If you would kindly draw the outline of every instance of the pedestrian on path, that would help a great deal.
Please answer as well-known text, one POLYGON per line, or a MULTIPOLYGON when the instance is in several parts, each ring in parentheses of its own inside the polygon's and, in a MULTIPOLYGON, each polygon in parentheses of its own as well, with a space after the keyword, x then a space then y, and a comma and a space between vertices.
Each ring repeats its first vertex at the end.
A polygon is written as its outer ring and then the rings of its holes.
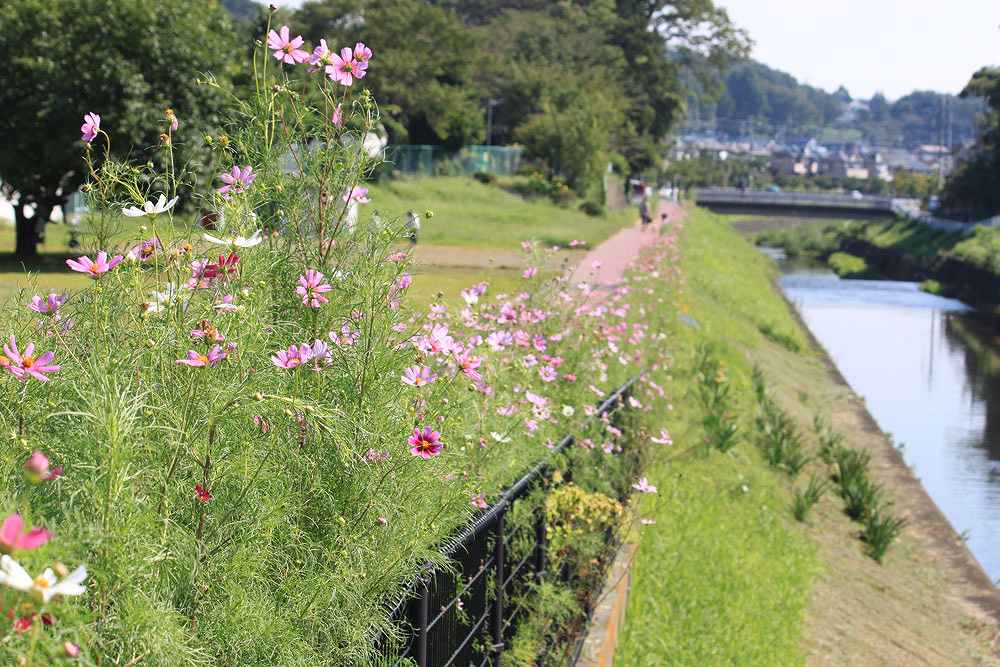
POLYGON ((639 213, 643 230, 645 230, 651 222, 652 218, 650 214, 648 204, 645 197, 640 201, 639 208, 639 213))

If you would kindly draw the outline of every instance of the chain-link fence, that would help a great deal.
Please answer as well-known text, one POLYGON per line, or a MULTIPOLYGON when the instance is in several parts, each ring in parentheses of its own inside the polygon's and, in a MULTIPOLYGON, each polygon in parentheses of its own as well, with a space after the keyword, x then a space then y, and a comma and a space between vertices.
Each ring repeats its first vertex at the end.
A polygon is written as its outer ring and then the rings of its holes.
POLYGON ((513 175, 520 166, 523 149, 519 147, 477 146, 467 146, 454 153, 448 153, 441 146, 423 145, 389 145, 386 150, 386 158, 393 166, 394 171, 411 174, 431 175, 438 172, 469 175, 480 172, 492 173, 498 175, 513 175))

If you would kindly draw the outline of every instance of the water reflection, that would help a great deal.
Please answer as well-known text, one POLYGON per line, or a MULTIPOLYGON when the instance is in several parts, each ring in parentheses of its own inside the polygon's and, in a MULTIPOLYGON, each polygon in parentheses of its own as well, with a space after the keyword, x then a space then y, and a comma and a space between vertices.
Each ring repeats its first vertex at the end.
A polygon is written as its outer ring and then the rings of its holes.
POLYGON ((991 332, 969 317, 969 310, 960 302, 923 293, 916 284, 890 281, 841 280, 826 269, 785 267, 781 285, 815 336, 821 342, 853 389, 865 398, 869 411, 883 430, 905 446, 905 458, 957 531, 968 534, 970 548, 993 579, 1000 579, 1000 359, 998 343, 991 332))

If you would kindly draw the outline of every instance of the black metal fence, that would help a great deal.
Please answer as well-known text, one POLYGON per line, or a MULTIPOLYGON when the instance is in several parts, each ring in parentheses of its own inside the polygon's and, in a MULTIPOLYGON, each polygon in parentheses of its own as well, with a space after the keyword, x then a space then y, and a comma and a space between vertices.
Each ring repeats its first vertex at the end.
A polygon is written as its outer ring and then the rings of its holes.
MULTIPOLYGON (((547 545, 545 512, 519 506, 534 490, 543 488, 551 476, 550 462, 554 456, 538 464, 505 492, 500 499, 453 536, 441 551, 453 565, 447 569, 427 566, 391 607, 390 620, 398 625, 404 638, 401 643, 382 638, 380 649, 385 657, 384 664, 393 666, 444 667, 497 666, 522 614, 523 600, 546 570, 547 545), (535 513, 526 520, 507 522, 512 513, 523 509, 535 513)), ((597 407, 599 417, 626 403, 637 377, 618 388, 597 407)), ((553 456, 562 453, 574 443, 573 436, 566 436, 553 450, 553 456)))

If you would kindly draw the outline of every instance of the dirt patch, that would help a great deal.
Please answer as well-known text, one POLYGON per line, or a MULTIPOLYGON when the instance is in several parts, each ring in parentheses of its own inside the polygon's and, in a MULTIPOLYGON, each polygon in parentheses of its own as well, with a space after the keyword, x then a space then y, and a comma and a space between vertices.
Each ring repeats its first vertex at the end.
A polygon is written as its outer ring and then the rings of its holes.
MULTIPOLYGON (((840 499, 831 489, 803 528, 816 543, 824 568, 813 589, 807 621, 806 649, 809 665, 1000 665, 1000 594, 897 451, 814 338, 814 353, 794 354, 766 341, 761 348, 747 352, 766 373, 780 403, 796 417, 804 433, 810 434, 813 414, 827 415, 850 446, 869 450, 872 455, 872 476, 883 485, 894 504, 894 512, 909 521, 903 536, 891 548, 882 566, 865 555, 863 543, 858 539, 859 526, 844 515, 840 499)), ((813 472, 827 472, 821 463, 813 463, 813 472)))

